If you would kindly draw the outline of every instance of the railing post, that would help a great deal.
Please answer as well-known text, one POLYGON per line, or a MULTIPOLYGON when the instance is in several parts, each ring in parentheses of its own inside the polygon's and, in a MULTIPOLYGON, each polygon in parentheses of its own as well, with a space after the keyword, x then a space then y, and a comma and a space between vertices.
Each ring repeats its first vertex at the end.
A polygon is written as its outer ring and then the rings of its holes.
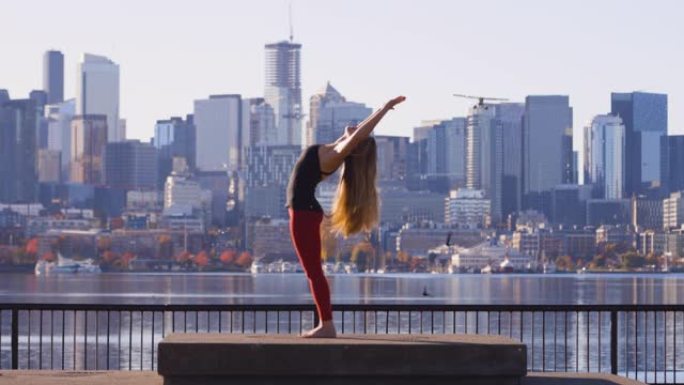
POLYGON ((18 309, 14 308, 12 309, 11 326, 11 362, 13 371, 18 369, 18 346, 19 334, 18 309))
POLYGON ((610 341, 610 351, 611 373, 616 375, 618 372, 618 335, 617 330, 618 326, 617 324, 618 322, 617 311, 612 309, 611 313, 610 330, 611 334, 610 341))

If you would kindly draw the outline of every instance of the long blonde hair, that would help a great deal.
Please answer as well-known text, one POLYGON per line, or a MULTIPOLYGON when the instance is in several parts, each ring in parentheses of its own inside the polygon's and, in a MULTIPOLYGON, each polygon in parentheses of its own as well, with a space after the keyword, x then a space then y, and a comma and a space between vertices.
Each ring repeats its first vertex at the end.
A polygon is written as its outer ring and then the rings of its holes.
POLYGON ((333 230, 346 236, 363 231, 369 231, 378 223, 378 200, 376 186, 376 168, 377 156, 376 143, 373 137, 368 137, 358 144, 351 154, 345 158, 343 170, 338 186, 332 210, 331 223, 333 230))

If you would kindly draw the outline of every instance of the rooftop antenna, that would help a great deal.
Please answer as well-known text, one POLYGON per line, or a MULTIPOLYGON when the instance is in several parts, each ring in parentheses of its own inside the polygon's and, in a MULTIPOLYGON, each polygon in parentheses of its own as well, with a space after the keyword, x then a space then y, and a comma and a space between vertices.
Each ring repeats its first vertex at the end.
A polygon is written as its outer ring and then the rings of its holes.
POLYGON ((290 34, 289 36, 291 44, 293 41, 293 32, 292 13, 292 4, 290 1, 289 6, 289 21, 290 34))

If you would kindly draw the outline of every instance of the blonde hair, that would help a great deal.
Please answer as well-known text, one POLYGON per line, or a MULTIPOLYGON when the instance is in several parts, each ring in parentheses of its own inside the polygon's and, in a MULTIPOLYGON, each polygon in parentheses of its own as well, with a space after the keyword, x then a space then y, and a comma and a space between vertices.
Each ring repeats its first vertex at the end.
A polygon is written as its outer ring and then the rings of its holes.
POLYGON ((343 170, 338 186, 332 210, 331 223, 333 230, 346 236, 363 231, 369 231, 378 223, 378 200, 376 186, 376 164, 377 160, 376 145, 374 138, 368 137, 358 144, 351 154, 345 158, 343 170))

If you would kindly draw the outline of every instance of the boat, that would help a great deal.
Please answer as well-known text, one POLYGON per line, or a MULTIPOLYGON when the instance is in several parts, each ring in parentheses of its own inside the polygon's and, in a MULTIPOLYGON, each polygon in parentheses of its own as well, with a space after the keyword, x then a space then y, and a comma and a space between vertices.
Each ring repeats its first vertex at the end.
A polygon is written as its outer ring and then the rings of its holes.
POLYGON ((78 273, 81 274, 97 274, 102 272, 100 266, 94 262, 94 260, 89 258, 81 261, 77 261, 73 259, 65 257, 59 253, 57 255, 57 262, 51 261, 41 260, 36 263, 34 270, 35 275, 65 274, 63 273, 72 274, 78 273))
POLYGON ((255 261, 251 264, 250 269, 250 273, 253 274, 257 274, 264 273, 266 270, 264 264, 260 262, 255 261))

